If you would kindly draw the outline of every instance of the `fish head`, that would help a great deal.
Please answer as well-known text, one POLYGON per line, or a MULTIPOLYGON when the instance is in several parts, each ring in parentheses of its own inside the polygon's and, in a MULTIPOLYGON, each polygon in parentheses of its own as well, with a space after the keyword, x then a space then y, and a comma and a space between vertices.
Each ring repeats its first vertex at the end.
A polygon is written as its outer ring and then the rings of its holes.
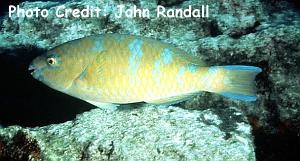
POLYGON ((77 55, 74 51, 64 50, 59 47, 51 50, 42 55, 37 57, 33 60, 29 66, 29 70, 32 70, 31 75, 36 79, 40 81, 50 87, 59 91, 66 92, 72 85, 74 81, 82 71, 83 67, 83 63, 81 59, 78 54, 77 55))

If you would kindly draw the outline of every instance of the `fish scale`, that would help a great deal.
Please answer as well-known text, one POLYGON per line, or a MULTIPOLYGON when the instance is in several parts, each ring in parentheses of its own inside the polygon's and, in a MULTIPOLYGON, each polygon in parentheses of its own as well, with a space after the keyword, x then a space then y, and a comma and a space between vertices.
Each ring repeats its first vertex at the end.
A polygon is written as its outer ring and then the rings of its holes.
POLYGON ((45 54, 33 60, 30 68, 35 70, 33 76, 53 88, 73 96, 89 102, 108 103, 125 103, 144 102, 156 104, 170 104, 182 101, 202 91, 214 92, 235 99, 247 101, 253 101, 256 99, 254 87, 254 76, 262 70, 258 67, 238 65, 216 66, 207 67, 203 62, 181 50, 176 48, 171 45, 148 38, 137 36, 114 34, 103 34, 90 36, 65 43, 49 51, 45 54), (46 61, 50 58, 57 64, 50 64, 46 61))
MULTIPOLYGON (((120 72, 116 72, 115 68, 124 69, 130 69, 130 65, 128 62, 127 65, 112 62, 111 64, 112 66, 110 72, 107 72, 107 75, 110 76, 112 72, 116 77, 114 78, 119 78, 119 80, 115 80, 105 86, 112 91, 114 89, 118 91, 119 88, 122 88, 117 85, 120 79, 124 87, 131 87, 123 91, 127 91, 135 101, 140 99, 142 101, 147 99, 147 94, 148 93, 144 91, 150 91, 158 94, 152 94, 150 100, 154 97, 161 97, 161 95, 165 95, 168 93, 172 92, 170 86, 167 86, 173 82, 172 77, 166 77, 166 75, 161 76, 161 83, 158 84, 153 81, 155 75, 150 74, 154 69, 153 63, 151 63, 151 59, 158 60, 162 61, 161 55, 157 54, 152 58, 153 55, 147 53, 152 48, 148 48, 144 44, 141 48, 141 53, 146 53, 141 59, 139 63, 144 65, 138 69, 136 75, 119 75, 120 72), (166 86, 162 89, 161 86, 166 86), (134 82, 131 85, 130 82, 134 82), (155 86, 151 85, 155 84, 155 86)), ((122 53, 124 57, 124 55, 131 56, 130 54, 132 54, 128 49, 130 45, 130 41, 135 41, 133 40, 147 42, 147 40, 141 39, 135 39, 133 38, 119 46, 122 49, 126 48, 127 52, 124 54, 124 52, 114 52, 114 58, 110 59, 117 59, 122 53)), ((124 99, 124 97, 120 98, 118 92, 116 93, 110 92, 112 93, 107 93, 106 99, 113 99, 111 97, 115 97, 114 100, 124 99)), ((161 48, 154 48, 155 50, 150 53, 160 53, 164 49, 162 45, 157 45, 161 48)), ((109 38, 104 41, 108 42, 113 41, 109 38)), ((165 68, 169 65, 162 65, 162 68, 165 68)), ((111 47, 113 48, 107 49, 109 54, 110 50, 115 48, 111 47)), ((135 50, 137 50, 138 46, 134 46, 135 50)), ((130 97, 129 99, 124 101, 130 101, 130 97)), ((165 72, 161 69, 160 70, 161 72, 165 72)), ((126 58, 122 59, 126 61, 126 58)), ((118 50, 123 51, 125 50, 118 50)))

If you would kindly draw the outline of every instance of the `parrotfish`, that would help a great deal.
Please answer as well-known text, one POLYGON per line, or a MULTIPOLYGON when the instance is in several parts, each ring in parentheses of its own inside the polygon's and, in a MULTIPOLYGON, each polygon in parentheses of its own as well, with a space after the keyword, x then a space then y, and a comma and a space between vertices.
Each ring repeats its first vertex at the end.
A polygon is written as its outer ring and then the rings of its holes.
POLYGON ((32 72, 33 77, 52 88, 77 98, 84 100, 93 104, 109 103, 116 104, 123 104, 139 102, 144 102, 152 104, 174 104, 188 99, 202 91, 211 92, 219 94, 232 99, 244 101, 254 101, 257 99, 255 89, 255 76, 262 71, 259 67, 240 65, 206 66, 204 62, 182 50, 168 44, 147 37, 118 34, 104 34, 102 35, 94 35, 71 41, 58 46, 39 56, 33 60, 29 67, 32 72))

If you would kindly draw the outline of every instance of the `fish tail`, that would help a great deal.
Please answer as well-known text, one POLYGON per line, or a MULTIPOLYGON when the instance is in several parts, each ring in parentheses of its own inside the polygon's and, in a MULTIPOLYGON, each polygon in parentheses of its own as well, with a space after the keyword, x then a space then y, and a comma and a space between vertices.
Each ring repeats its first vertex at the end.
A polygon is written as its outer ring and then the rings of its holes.
POLYGON ((255 82, 254 80, 256 75, 262 71, 261 68, 252 66, 234 65, 228 65, 224 66, 219 66, 224 69, 225 74, 223 82, 224 82, 224 87, 221 91, 215 92, 223 96, 228 97, 232 99, 244 101, 254 101, 257 99, 256 94, 255 82))

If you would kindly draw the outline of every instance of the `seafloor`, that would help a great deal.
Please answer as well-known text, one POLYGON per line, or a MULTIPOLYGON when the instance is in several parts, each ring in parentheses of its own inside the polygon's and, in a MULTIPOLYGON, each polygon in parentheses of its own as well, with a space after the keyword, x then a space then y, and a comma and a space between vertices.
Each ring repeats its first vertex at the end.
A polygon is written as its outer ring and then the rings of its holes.
POLYGON ((46 18, 21 18, 14 15, 9 19, 7 11, 9 3, 1 5, 0 56, 1 90, 0 101, 0 160, 143 160, 225 160, 292 161, 300 160, 300 82, 300 4, 291 0, 215 0, 211 1, 185 0, 98 0, 83 0, 79 1, 71 0, 69 1, 36 1, 24 2, 14 1, 10 2, 25 9, 36 7, 49 9, 50 15, 46 18), (143 104, 134 104, 111 110, 102 110, 87 103, 53 90, 33 79, 27 69, 30 62, 34 57, 59 44, 89 35, 102 33, 119 33, 146 36, 171 44, 186 51, 211 65, 240 64, 258 66, 264 70, 256 78, 259 99, 255 102, 247 102, 233 101, 214 94, 204 92, 189 100, 169 107, 143 104), (185 8, 191 5, 196 8, 203 4, 210 5, 210 18, 116 18, 110 15, 119 3, 129 7, 133 5, 153 11, 158 4, 170 8, 185 8), (87 5, 105 8, 108 14, 97 18, 58 18, 54 16, 54 9, 61 4, 69 8, 82 8, 87 5))

